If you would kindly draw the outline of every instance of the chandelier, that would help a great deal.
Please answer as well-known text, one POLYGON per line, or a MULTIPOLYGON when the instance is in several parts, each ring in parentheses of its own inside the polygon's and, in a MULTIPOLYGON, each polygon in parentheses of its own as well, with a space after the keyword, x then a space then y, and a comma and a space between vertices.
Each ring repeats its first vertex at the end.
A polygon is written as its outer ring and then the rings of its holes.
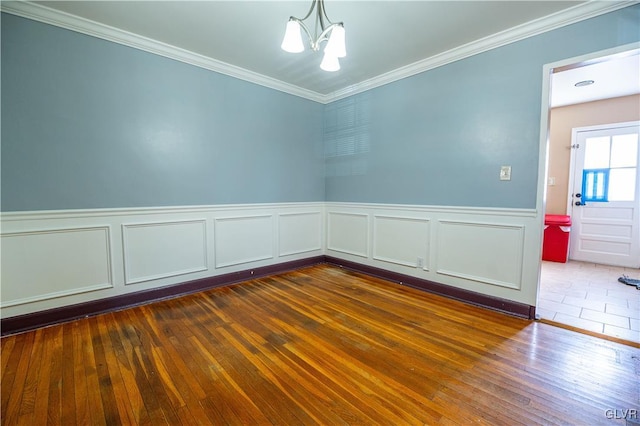
POLYGON ((345 36, 345 32, 343 22, 333 23, 327 17, 324 4, 324 0, 313 0, 311 7, 305 17, 301 19, 291 16, 287 24, 284 38, 281 47, 285 51, 293 53, 303 52, 305 48, 303 42, 301 28, 305 32, 309 39, 310 47, 313 51, 318 51, 322 42, 327 41, 324 51, 324 56, 319 68, 327 71, 336 71, 340 69, 339 58, 346 57, 345 36), (316 10, 314 31, 313 36, 303 21, 310 17, 314 10, 316 10))

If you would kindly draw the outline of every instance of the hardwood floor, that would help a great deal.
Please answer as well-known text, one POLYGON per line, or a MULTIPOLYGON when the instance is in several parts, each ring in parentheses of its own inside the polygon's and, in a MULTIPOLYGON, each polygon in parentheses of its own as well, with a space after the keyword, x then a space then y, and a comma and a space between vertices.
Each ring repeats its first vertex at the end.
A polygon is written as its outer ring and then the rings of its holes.
POLYGON ((497 425, 568 424, 582 425, 625 424, 624 415, 633 423, 639 410, 640 349, 461 303, 324 264, 288 273, 2 338, 1 412, 3 425, 170 424, 326 425, 349 424, 493 424, 497 425))

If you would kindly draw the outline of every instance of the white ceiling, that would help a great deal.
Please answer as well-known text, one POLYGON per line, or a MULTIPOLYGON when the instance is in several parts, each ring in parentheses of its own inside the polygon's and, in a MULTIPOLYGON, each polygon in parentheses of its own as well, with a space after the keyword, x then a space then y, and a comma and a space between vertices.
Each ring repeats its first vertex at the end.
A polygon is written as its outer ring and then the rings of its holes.
MULTIPOLYGON (((219 66, 248 73, 247 79, 265 79, 326 99, 376 81, 373 86, 389 81, 514 40, 513 33, 521 38, 553 25, 558 26, 582 14, 586 17, 621 7, 621 2, 543 1, 358 1, 326 0, 326 11, 332 22, 344 21, 348 56, 341 60, 342 69, 334 74, 320 70, 321 53, 308 50, 301 54, 291 54, 281 50, 280 45, 289 15, 304 17, 312 1, 235 0, 231 1, 40 1, 30 7, 42 6, 38 14, 51 9, 73 15, 184 50, 215 61, 219 66)), ((3 1, 2 6, 5 11, 26 6, 3 1)), ((611 72, 598 77, 598 88, 611 72)), ((575 77, 567 77, 567 84, 573 85, 575 77)), ((553 88, 556 94, 562 90, 559 83, 553 88)), ((21 15, 31 17, 27 12, 21 15)))
POLYGON ((597 61, 553 74, 551 82, 552 91, 551 98, 551 107, 557 107, 598 100, 640 93, 640 53, 637 49, 630 55, 618 56, 597 61), (576 83, 590 80, 594 82, 590 86, 575 87, 576 83))

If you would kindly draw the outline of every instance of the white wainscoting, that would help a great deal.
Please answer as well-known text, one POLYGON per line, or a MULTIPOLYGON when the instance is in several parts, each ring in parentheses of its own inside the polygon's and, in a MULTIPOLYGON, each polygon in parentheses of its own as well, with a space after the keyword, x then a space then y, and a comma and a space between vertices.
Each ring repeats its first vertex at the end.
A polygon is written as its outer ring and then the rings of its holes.
POLYGON ((439 225, 439 236, 437 242, 437 273, 500 286, 517 289, 521 289, 524 236, 524 225, 504 225, 478 222, 446 221, 440 220, 439 225))
POLYGON ((2 213, 2 291, 0 295, 1 313, 3 318, 151 289, 224 274, 322 255, 324 248, 324 203, 281 203, 265 204, 129 209, 108 209, 2 213))
POLYGON ((539 271, 542 227, 535 209, 503 209, 346 203, 330 202, 326 204, 327 224, 327 255, 334 257, 484 294, 535 306, 539 271))
POLYGON ((3 213, 1 217, 2 233, 2 291, 0 295, 1 313, 3 318, 171 285, 193 280, 318 256, 323 254, 517 302, 535 305, 539 270, 542 224, 534 210, 462 208, 373 204, 318 202, 219 206, 84 210, 3 213))
POLYGON ((1 277, 1 290, 2 301, 0 306, 4 308, 94 291, 113 287, 112 278, 110 226, 94 226, 79 228, 62 228, 3 233, 1 239, 2 260, 1 277))
POLYGON ((322 237, 322 214, 319 212, 295 212, 293 213, 284 213, 278 215, 279 225, 279 255, 281 257, 321 250, 323 238, 322 237))
POLYGON ((166 222, 126 224, 122 224, 125 280, 125 285, 208 270, 207 257, 206 219, 189 220, 166 222))
POLYGON ((327 243, 327 249, 334 251, 361 257, 368 257, 369 235, 369 215, 360 213, 342 212, 328 212, 327 243))
POLYGON ((220 268, 274 258, 274 219, 272 215, 258 215, 254 216, 215 218, 215 246, 216 268, 220 268))
POLYGON ((416 267, 429 270, 430 219, 383 215, 373 215, 373 259, 397 264, 409 267, 416 267))

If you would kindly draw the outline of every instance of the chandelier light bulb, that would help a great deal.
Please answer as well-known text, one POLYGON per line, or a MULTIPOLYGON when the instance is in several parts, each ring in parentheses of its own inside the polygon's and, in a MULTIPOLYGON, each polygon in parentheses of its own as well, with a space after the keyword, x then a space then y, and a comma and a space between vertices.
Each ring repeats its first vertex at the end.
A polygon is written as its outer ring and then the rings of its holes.
POLYGON ((297 21, 293 20, 289 20, 287 24, 284 38, 281 47, 283 50, 292 53, 299 53, 304 51, 304 45, 302 40, 301 29, 300 25, 297 21))

